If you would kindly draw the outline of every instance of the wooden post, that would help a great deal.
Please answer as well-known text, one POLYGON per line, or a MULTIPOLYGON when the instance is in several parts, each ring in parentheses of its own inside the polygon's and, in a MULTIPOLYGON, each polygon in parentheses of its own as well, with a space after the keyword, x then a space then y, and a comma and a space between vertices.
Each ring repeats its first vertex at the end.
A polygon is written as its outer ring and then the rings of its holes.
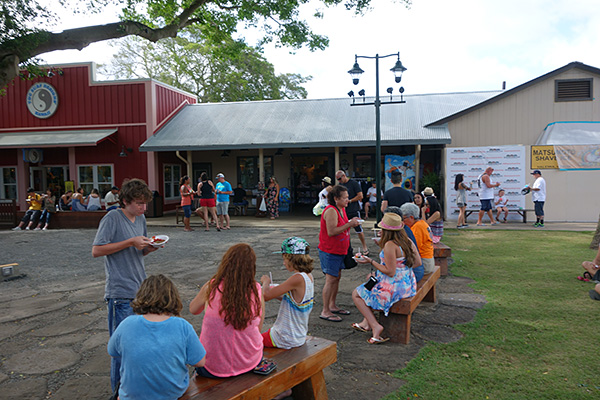
POLYGON ((419 191, 419 187, 420 169, 420 162, 421 146, 420 144, 415 146, 415 186, 414 191, 417 192, 419 191))

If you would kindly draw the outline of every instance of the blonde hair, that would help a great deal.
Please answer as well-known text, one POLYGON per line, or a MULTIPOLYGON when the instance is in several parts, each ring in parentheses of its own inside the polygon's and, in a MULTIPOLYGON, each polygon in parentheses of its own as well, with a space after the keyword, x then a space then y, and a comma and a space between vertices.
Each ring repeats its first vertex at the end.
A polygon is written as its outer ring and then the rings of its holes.
POLYGON ((281 255, 287 260, 291 265, 293 269, 299 272, 310 273, 313 271, 313 266, 314 260, 310 255, 306 254, 289 254, 285 253, 281 255))

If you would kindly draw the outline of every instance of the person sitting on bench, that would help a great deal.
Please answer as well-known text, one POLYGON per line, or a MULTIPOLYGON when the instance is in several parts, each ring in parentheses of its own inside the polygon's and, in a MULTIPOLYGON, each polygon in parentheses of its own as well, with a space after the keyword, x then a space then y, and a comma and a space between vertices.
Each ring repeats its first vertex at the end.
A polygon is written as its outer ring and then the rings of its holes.
POLYGON ((205 311, 200 338, 207 351, 207 361, 205 366, 195 370, 198 375, 210 378, 222 378, 236 376, 251 371, 261 362, 263 353, 263 339, 261 333, 264 316, 264 301, 259 283, 255 281, 256 267, 256 255, 251 246, 245 243, 239 243, 229 248, 223 257, 216 273, 202 288, 190 304, 189 309, 192 314, 197 315, 205 311))
POLYGON ((380 264, 364 255, 357 262, 364 264, 370 264, 376 271, 371 273, 369 281, 359 286, 353 291, 352 296, 354 303, 364 317, 361 322, 352 324, 353 329, 363 332, 372 331, 368 343, 375 344, 386 342, 390 338, 382 338, 383 327, 374 315, 373 310, 381 310, 387 316, 392 305, 401 299, 416 296, 417 284, 412 268, 421 264, 418 248, 410 240, 404 230, 404 225, 400 216, 394 213, 385 213, 379 225, 382 229, 382 236, 380 242, 380 264))
POLYGON ((155 275, 144 279, 131 304, 136 315, 130 316, 122 321, 111 336, 108 345, 108 353, 113 357, 121 358, 120 383, 117 390, 120 398, 153 399, 177 399, 184 394, 189 384, 189 373, 186 365, 200 367, 205 364, 206 352, 199 340, 193 326, 179 315, 183 306, 177 289, 171 280, 163 275, 155 275))
POLYGON ((19 231, 24 228, 27 230, 31 230, 34 224, 39 218, 42 212, 42 208, 43 200, 42 196, 36 193, 35 192, 34 188, 30 187, 27 191, 27 197, 26 201, 29 207, 25 214, 21 220, 18 226, 11 229, 14 231, 19 231))

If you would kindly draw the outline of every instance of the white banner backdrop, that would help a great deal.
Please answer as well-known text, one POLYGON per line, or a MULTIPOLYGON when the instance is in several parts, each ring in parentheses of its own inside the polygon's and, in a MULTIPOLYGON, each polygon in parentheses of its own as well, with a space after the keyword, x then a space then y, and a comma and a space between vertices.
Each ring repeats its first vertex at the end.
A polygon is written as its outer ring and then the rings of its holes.
MULTIPOLYGON (((485 170, 489 166, 493 168, 492 181, 500 183, 500 187, 493 189, 496 199, 500 188, 505 189, 505 195, 508 199, 508 208, 525 208, 526 198, 520 192, 527 182, 526 177, 525 161, 526 155, 524 146, 514 146, 477 147, 459 148, 446 148, 446 219, 451 220, 457 220, 459 210, 456 206, 456 192, 454 188, 455 176, 460 173, 464 174, 464 181, 467 185, 471 184, 473 190, 467 193, 467 210, 479 211, 480 207, 477 179, 485 170)), ((509 213, 509 219, 517 221, 523 218, 515 213, 509 213)), ((494 206, 494 217, 496 216, 494 206)))

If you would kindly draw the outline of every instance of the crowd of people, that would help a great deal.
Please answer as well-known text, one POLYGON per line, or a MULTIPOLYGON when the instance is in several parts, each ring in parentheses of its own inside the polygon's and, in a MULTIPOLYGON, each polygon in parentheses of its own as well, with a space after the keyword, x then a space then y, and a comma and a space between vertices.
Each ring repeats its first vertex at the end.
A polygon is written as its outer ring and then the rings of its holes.
MULTIPOLYGON (((27 196, 26 201, 28 208, 18 225, 12 229, 13 231, 28 230, 48 230, 52 215, 59 211, 93 211, 102 210, 101 196, 97 188, 93 188, 88 196, 85 196, 85 190, 79 187, 75 193, 69 189, 58 198, 58 204, 56 195, 52 189, 47 189, 44 194, 36 193, 35 189, 30 187, 27 191, 27 196)), ((119 206, 119 187, 113 186, 109 192, 105 195, 104 204, 107 211, 118 208, 119 206)))

